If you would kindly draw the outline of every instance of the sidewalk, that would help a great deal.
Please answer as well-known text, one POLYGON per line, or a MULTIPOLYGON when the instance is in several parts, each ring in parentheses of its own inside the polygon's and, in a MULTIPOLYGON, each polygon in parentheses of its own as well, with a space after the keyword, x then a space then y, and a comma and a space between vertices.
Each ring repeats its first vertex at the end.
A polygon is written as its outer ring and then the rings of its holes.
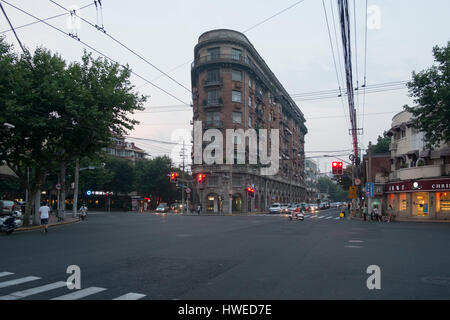
MULTIPOLYGON (((50 214, 49 217, 48 226, 51 227, 68 224, 75 223, 79 221, 79 218, 73 218, 72 216, 72 212, 68 213, 66 213, 66 218, 62 221, 58 221, 57 217, 53 214, 50 214)), ((21 227, 14 230, 14 232, 27 231, 40 229, 44 228, 41 226, 37 226, 31 225, 27 227, 21 227)))
MULTIPOLYGON (((437 219, 421 218, 413 218, 415 217, 407 218, 401 218, 397 217, 392 221, 393 223, 398 222, 414 222, 421 223, 419 222, 426 223, 450 223, 450 220, 437 219)), ((360 220, 363 221, 363 217, 360 218, 357 214, 356 216, 351 216, 350 219, 360 220)), ((367 216, 367 221, 371 221, 370 218, 370 215, 367 216)), ((372 221, 373 222, 379 222, 377 221, 372 221)), ((388 221, 384 221, 382 222, 386 222, 388 221)))

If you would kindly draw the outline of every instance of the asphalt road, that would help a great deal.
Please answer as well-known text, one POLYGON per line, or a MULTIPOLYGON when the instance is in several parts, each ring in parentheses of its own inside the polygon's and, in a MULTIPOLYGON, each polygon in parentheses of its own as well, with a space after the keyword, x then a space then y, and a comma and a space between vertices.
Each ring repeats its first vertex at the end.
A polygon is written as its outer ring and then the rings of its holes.
POLYGON ((0 235, 0 298, 51 299, 59 297, 89 299, 113 299, 131 293, 128 297, 146 299, 364 299, 450 299, 450 224, 397 222, 393 223, 364 222, 358 220, 338 219, 338 212, 332 209, 319 212, 315 217, 308 217, 303 221, 289 221, 284 216, 191 216, 124 213, 108 213, 91 215, 88 221, 53 228, 45 235, 36 231, 17 233, 10 236, 0 235), (66 295, 75 292, 60 284, 67 279, 66 269, 70 265, 78 265, 81 269, 81 286, 84 291, 72 297, 66 295), (366 272, 369 265, 378 265, 381 271, 381 289, 369 290, 365 284, 369 276, 366 272))

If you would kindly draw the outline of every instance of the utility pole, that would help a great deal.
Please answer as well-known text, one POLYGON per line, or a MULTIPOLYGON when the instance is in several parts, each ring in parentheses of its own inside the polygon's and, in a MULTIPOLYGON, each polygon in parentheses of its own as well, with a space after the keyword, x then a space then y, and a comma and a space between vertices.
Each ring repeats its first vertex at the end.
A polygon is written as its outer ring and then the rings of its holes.
MULTIPOLYGON (((368 171, 367 182, 373 182, 371 178, 372 176, 372 145, 371 141, 369 141, 368 152, 368 171)), ((372 198, 368 197, 368 209, 370 213, 371 207, 371 199, 372 198)))
POLYGON ((77 158, 75 162, 75 166, 74 185, 73 204, 73 208, 72 217, 75 218, 77 217, 77 209, 78 203, 77 205, 78 199, 78 192, 79 174, 79 158, 77 158))
POLYGON ((185 143, 183 139, 183 147, 180 153, 180 155, 182 158, 182 180, 181 178, 182 184, 182 212, 184 212, 185 206, 185 188, 184 184, 185 178, 184 180, 185 162, 185 143))

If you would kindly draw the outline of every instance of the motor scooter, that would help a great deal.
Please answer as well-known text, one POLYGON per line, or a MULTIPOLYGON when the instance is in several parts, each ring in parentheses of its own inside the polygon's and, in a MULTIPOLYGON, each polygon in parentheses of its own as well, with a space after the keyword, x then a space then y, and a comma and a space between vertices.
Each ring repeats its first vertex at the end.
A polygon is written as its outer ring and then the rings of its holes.
POLYGON ((289 215, 289 220, 298 220, 303 221, 304 219, 304 215, 302 211, 298 212, 292 211, 292 213, 293 214, 289 215))
POLYGON ((5 215, 1 217, 0 218, 0 232, 4 232, 8 235, 10 234, 17 228, 16 223, 16 217, 10 214, 11 215, 5 215))

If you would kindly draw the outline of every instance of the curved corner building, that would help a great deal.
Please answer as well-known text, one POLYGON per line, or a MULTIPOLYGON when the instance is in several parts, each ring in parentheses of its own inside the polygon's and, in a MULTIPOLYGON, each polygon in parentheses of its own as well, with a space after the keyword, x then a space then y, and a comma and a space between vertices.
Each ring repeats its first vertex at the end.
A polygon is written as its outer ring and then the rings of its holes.
MULTIPOLYGON (((279 129, 279 169, 276 175, 261 175, 260 164, 249 164, 248 140, 244 138, 245 144, 246 163, 229 165, 227 163, 207 165, 193 162, 192 170, 193 174, 206 173, 206 183, 197 185, 194 203, 201 203, 203 213, 239 213, 267 211, 271 203, 277 202, 286 203, 306 201, 306 189, 304 181, 304 137, 307 131, 303 114, 244 34, 232 30, 220 29, 203 33, 194 49, 195 60, 192 64, 191 74, 193 98, 193 121, 201 121, 203 132, 212 128, 222 131, 223 137, 223 154, 225 159, 226 129, 255 129, 257 133, 261 129, 279 129), (254 196, 248 195, 247 186, 254 186, 254 196)), ((193 133, 193 143, 202 145, 202 150, 209 144, 199 140, 193 133)), ((235 139, 236 145, 244 142, 235 139)))

